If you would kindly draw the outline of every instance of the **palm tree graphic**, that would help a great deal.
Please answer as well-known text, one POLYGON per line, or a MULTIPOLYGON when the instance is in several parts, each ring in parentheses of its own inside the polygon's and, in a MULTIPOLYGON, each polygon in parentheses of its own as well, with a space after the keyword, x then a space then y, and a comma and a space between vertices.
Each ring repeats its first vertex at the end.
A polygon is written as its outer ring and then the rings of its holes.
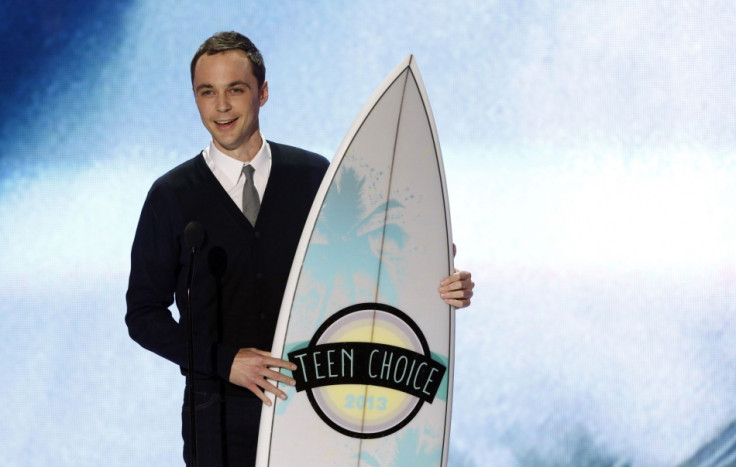
POLYGON ((338 294, 338 301, 352 304, 361 301, 377 301, 379 287, 382 299, 392 301, 396 298, 395 271, 396 254, 404 247, 407 235, 400 225, 403 205, 398 200, 388 199, 388 192, 376 193, 375 189, 383 173, 373 173, 372 180, 368 181, 368 176, 361 177, 353 167, 340 167, 338 183, 332 185, 326 196, 305 262, 314 261, 313 278, 325 287, 318 305, 319 311, 317 325, 323 321, 328 310, 338 294))

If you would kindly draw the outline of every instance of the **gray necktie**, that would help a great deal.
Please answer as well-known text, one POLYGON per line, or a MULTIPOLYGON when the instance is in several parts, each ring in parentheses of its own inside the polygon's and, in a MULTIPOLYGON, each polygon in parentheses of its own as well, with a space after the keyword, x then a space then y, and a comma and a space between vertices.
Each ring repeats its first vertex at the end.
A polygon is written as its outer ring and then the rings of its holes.
POLYGON ((259 196, 254 184, 253 173, 254 175, 255 169, 250 165, 244 165, 242 171, 245 176, 245 183, 243 188, 242 203, 242 210, 246 217, 253 226, 255 226, 260 207, 260 203, 259 196))

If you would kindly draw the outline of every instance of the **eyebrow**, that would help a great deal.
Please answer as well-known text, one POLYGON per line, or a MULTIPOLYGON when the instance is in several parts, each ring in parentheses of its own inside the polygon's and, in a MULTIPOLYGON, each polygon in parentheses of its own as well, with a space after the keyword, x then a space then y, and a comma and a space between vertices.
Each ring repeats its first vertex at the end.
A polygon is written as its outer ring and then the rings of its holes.
MULTIPOLYGON (((231 88, 237 86, 249 86, 247 85, 249 84, 242 80, 238 80, 228 84, 227 88, 231 88)), ((208 83, 204 83, 196 87, 194 92, 198 92, 202 89, 214 89, 213 85, 208 83)))

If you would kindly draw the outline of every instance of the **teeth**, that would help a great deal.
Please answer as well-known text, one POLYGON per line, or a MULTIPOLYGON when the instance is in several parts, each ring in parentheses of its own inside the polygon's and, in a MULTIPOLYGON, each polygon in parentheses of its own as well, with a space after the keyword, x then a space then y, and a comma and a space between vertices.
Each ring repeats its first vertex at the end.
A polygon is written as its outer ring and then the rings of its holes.
POLYGON ((216 121, 217 124, 221 125, 228 124, 236 120, 234 119, 230 119, 232 120, 222 121, 216 121))

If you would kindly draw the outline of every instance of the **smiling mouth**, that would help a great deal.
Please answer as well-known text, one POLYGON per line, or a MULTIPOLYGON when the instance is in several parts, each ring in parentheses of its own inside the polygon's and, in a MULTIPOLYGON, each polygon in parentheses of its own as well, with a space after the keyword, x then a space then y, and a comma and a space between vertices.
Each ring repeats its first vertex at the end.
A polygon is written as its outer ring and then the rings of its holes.
POLYGON ((237 120, 237 118, 232 118, 234 119, 226 120, 215 121, 215 124, 218 126, 227 126, 231 124, 237 120))

